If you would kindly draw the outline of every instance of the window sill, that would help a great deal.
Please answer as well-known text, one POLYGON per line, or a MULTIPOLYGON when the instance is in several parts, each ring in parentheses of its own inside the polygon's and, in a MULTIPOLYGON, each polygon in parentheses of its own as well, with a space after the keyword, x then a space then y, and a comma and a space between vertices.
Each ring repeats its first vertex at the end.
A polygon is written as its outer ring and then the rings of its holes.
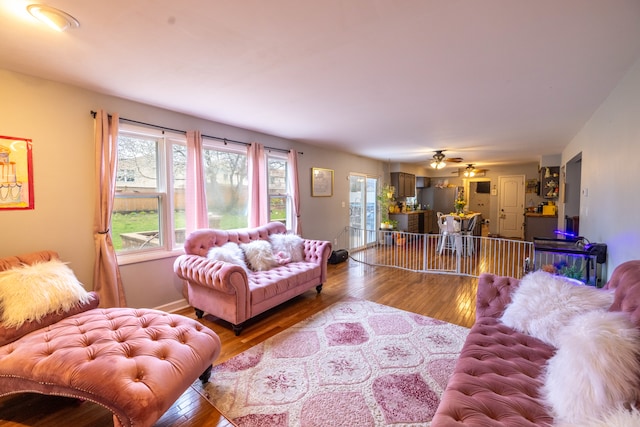
POLYGON ((185 253, 183 249, 175 249, 171 251, 161 250, 141 252, 132 253, 126 254, 128 253, 118 254, 117 256, 118 266, 140 263, 169 258, 174 258, 185 253))

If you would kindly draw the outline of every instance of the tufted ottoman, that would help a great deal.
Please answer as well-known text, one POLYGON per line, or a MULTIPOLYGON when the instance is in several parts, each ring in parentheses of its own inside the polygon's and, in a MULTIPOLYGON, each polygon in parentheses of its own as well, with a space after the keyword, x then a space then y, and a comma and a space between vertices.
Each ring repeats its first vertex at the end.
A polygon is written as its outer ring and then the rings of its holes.
POLYGON ((30 333, 17 340, 0 347, 0 396, 23 392, 31 392, 72 397, 103 405, 114 413, 114 426, 152 426, 177 399, 198 377, 204 382, 208 381, 212 362, 218 357, 221 348, 219 336, 193 319, 150 309, 115 308, 104 309, 95 308, 65 318, 51 325, 30 333))

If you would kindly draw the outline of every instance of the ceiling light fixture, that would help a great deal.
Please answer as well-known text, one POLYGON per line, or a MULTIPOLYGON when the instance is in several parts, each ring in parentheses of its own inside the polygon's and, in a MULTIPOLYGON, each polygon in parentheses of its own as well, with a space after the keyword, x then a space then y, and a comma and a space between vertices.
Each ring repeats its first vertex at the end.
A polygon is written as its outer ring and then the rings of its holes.
POLYGON ((467 177, 471 177, 475 176, 475 170, 473 164, 468 164, 468 165, 465 169, 464 176, 467 177))
POLYGON ((435 169, 441 169, 445 167, 446 165, 444 161, 445 156, 446 155, 442 154, 442 150, 438 150, 434 156, 433 155, 433 160, 430 164, 431 167, 435 169))
POLYGON ((65 12, 55 8, 42 4, 31 4, 27 6, 27 11, 38 20, 46 24, 57 31, 61 32, 70 29, 77 28, 80 26, 79 21, 72 16, 65 12))

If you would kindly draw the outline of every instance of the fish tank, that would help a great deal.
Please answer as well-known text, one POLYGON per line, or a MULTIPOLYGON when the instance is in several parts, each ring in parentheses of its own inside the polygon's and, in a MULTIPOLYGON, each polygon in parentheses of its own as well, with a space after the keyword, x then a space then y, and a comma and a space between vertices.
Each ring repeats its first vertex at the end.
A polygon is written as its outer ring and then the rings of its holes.
POLYGON ((578 280, 590 286, 600 287, 604 285, 603 281, 606 258, 606 244, 592 243, 582 237, 567 239, 533 238, 534 249, 533 271, 541 270, 578 280))

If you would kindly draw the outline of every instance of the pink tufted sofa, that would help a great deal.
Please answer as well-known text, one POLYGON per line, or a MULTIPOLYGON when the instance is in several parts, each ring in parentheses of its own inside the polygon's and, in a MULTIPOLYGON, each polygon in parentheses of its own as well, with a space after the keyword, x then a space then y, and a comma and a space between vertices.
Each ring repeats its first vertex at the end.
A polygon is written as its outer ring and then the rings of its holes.
POLYGON ((207 229, 197 230, 188 236, 184 246, 185 254, 178 257, 174 264, 174 271, 185 283, 185 295, 190 305, 194 307, 199 318, 206 312, 231 323, 235 334, 239 335, 245 321, 296 296, 301 294, 314 287, 319 294, 327 277, 327 261, 331 252, 331 243, 327 241, 304 239, 304 260, 300 262, 291 262, 266 271, 247 271, 240 266, 225 262, 208 259, 206 256, 210 248, 230 242, 239 243, 248 243, 257 239, 268 240, 270 235, 277 233, 287 233, 286 227, 280 222, 272 222, 261 227, 230 230, 207 229))
MULTIPOLYGON (((25 323, 19 329, 0 326, 0 396, 28 392, 71 397, 100 404, 113 412, 114 426, 152 426, 198 377, 205 383, 209 379, 212 363, 219 355, 221 348, 219 336, 193 319, 150 309, 116 308, 98 308, 98 294, 91 292, 91 301, 67 312, 50 314, 38 322, 25 323)), ((57 259, 58 255, 52 251, 42 251, 24 255, 0 259, 0 271, 21 265, 57 259)))
MULTIPOLYGON (((501 323, 499 319, 510 300, 510 295, 519 283, 518 279, 484 274, 479 278, 476 309, 476 320, 464 345, 453 375, 449 381, 431 425, 433 427, 528 427, 551 426, 554 420, 549 408, 544 405, 539 392, 543 384, 540 376, 546 363, 555 353, 554 348, 530 336, 517 332, 501 323)), ((621 264, 614 271, 605 288, 615 290, 615 299, 609 311, 623 311, 629 313, 631 320, 640 328, 640 259, 621 264)))

